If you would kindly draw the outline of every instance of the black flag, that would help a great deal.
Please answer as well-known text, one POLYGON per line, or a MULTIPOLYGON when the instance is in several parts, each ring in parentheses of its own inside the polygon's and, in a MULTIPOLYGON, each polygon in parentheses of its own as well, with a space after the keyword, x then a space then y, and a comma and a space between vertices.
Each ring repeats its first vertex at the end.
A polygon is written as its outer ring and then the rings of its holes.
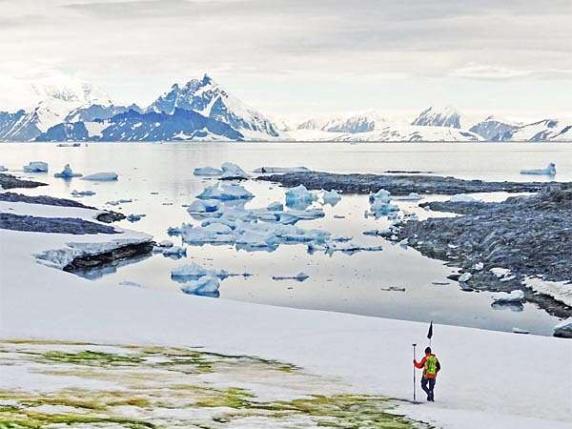
POLYGON ((433 326, 432 321, 431 321, 429 329, 427 334, 427 338, 431 340, 431 339, 433 335, 433 326))

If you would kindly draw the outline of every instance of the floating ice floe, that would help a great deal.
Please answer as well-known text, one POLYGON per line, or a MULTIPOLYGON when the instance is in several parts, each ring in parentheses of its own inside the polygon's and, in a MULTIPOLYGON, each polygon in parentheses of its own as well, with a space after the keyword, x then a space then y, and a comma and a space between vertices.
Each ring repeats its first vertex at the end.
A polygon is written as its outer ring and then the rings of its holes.
POLYGON ((525 169, 520 171, 520 174, 525 175, 538 175, 555 176, 556 174, 556 168, 555 163, 549 163, 546 168, 542 169, 525 169))
POLYGON ((530 331, 522 329, 517 327, 513 327, 512 332, 518 334, 530 334, 530 331))
POLYGON ((335 190, 330 190, 332 191, 324 191, 322 195, 322 199, 324 204, 328 204, 332 206, 335 206, 341 199, 342 198, 340 194, 335 190))
POLYGON ((220 183, 206 188, 196 197, 203 200, 210 200, 214 199, 223 201, 238 200, 248 200, 255 196, 240 185, 233 183, 220 183))
POLYGON ((71 168, 70 164, 66 164, 61 172, 53 174, 55 175, 53 176, 57 178, 70 179, 76 177, 80 177, 83 175, 79 173, 74 173, 72 169, 71 168))
POLYGON ((110 201, 106 202, 107 205, 116 206, 123 204, 130 203, 134 201, 131 199, 120 199, 118 200, 110 201))
POLYGON ((407 195, 398 196, 394 196, 393 199, 393 200, 398 201, 418 201, 422 199, 423 197, 417 193, 412 192, 407 195))
POLYGON ((89 196, 92 196, 96 194, 94 191, 87 190, 85 191, 81 191, 73 190, 71 193, 72 196, 77 198, 89 196))
POLYGON ((295 280, 301 282, 302 282, 308 279, 309 277, 310 276, 303 272, 301 272, 293 276, 272 276, 272 279, 276 281, 287 280, 295 280))
POLYGON ((194 169, 192 173, 196 176, 209 177, 218 177, 222 175, 223 171, 220 169, 212 167, 200 167, 194 169))
POLYGON ((499 292, 491 294, 491 297, 494 303, 498 304, 511 303, 520 303, 524 300, 525 296, 524 292, 521 290, 514 290, 509 293, 503 292, 499 292))
POLYGON ((48 172, 48 165, 46 162, 38 161, 33 161, 23 166, 23 168, 24 172, 29 173, 43 173, 48 172))
POLYGON ((261 167, 253 171, 254 173, 263 174, 280 174, 291 173, 306 172, 311 171, 305 167, 261 167))
POLYGON ((451 196, 452 197, 448 200, 451 202, 476 202, 480 200, 478 200, 472 196, 467 194, 458 194, 451 196))
POLYGON ((219 296, 220 280, 218 277, 210 275, 206 275, 197 279, 189 281, 186 286, 180 288, 184 293, 189 294, 202 296, 217 297, 219 296))
POLYGON ((128 221, 133 223, 139 221, 144 217, 147 215, 143 214, 131 214, 126 217, 126 218, 128 221))
POLYGON ((239 274, 230 273, 224 270, 217 271, 207 269, 195 263, 191 263, 176 268, 171 271, 171 278, 176 281, 185 285, 180 289, 185 293, 197 295, 219 297, 218 290, 220 286, 220 281, 232 276, 242 276, 246 277, 251 275, 247 273, 239 274))
POLYGON ((249 178, 249 175, 237 165, 233 163, 229 162, 224 162, 221 167, 222 171, 221 179, 226 180, 244 180, 249 178))
POLYGON ((118 174, 114 172, 99 172, 93 174, 87 175, 82 177, 82 180, 95 181, 114 181, 118 180, 118 174))
POLYGON ((221 207, 220 201, 212 199, 208 199, 206 200, 196 200, 187 207, 188 213, 192 215, 197 215, 201 216, 207 214, 213 214, 219 211, 221 207))
POLYGON ((286 200, 286 206, 291 207, 303 207, 309 205, 317 199, 317 195, 315 193, 308 191, 304 185, 299 185, 299 186, 288 189, 285 194, 286 200))
POLYGON ((140 284, 136 282, 130 281, 122 281, 118 283, 121 286, 125 286, 142 288, 143 286, 140 284))
POLYGON ((376 218, 384 216, 388 216, 392 217, 396 216, 399 209, 396 205, 391 204, 391 195, 387 190, 381 189, 375 193, 369 196, 370 206, 370 213, 376 218))

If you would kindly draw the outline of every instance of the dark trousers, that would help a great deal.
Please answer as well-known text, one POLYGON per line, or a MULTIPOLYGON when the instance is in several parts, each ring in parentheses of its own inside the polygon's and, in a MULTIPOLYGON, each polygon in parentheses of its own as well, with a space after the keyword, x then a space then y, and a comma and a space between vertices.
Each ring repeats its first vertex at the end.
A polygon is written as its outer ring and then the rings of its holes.
POLYGON ((434 399, 434 388, 436 383, 436 379, 434 378, 430 378, 422 377, 421 382, 421 386, 423 390, 427 395, 427 399, 431 401, 434 399))

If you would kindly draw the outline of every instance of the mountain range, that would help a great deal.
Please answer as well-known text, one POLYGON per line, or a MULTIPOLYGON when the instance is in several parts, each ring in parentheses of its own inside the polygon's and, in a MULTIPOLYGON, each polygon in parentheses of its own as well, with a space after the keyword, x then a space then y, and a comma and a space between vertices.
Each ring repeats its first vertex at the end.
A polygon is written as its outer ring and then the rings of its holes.
POLYGON ((241 141, 270 141, 283 140, 306 141, 347 141, 352 142, 387 141, 572 141, 572 122, 550 118, 528 123, 513 122, 490 116, 482 120, 472 121, 451 106, 426 108, 411 122, 389 120, 372 111, 363 113, 327 118, 311 118, 294 125, 274 120, 243 103, 205 74, 201 79, 193 79, 185 84, 174 84, 147 107, 115 105, 103 92, 86 83, 75 83, 64 87, 51 86, 43 87, 37 91, 42 99, 29 111, 22 109, 15 112, 0 112, 0 141, 241 141))

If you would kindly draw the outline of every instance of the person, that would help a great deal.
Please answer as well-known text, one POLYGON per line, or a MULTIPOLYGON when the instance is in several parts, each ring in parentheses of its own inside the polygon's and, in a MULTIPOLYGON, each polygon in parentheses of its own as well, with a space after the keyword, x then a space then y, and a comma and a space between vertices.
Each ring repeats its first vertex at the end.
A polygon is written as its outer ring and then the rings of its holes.
POLYGON ((423 369, 423 373, 421 381, 421 386, 423 390, 427 395, 427 401, 434 402, 434 389, 437 375, 441 368, 440 363, 436 355, 433 354, 431 348, 427 347, 425 350, 425 355, 419 363, 415 358, 413 361, 415 367, 419 369, 423 369))

